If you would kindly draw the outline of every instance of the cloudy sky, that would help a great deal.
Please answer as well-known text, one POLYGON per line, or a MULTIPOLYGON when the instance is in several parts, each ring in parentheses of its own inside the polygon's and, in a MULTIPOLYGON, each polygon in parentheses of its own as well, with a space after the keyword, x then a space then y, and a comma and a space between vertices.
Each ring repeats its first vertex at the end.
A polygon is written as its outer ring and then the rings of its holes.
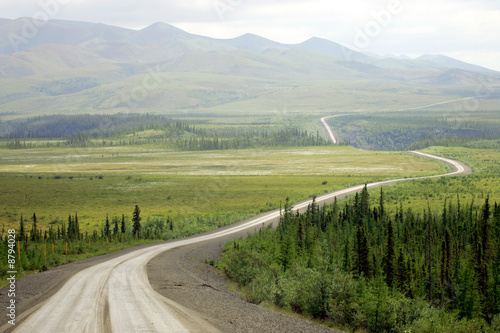
POLYGON ((158 21, 168 23, 191 33, 220 38, 231 38, 250 32, 282 43, 299 43, 314 36, 328 39, 359 51, 381 54, 406 55, 414 57, 424 54, 442 54, 500 71, 500 1, 495 0, 300 0, 118 0, 0 0, 0 17, 7 18, 46 16, 52 18, 102 23, 135 29, 140 29, 158 21))

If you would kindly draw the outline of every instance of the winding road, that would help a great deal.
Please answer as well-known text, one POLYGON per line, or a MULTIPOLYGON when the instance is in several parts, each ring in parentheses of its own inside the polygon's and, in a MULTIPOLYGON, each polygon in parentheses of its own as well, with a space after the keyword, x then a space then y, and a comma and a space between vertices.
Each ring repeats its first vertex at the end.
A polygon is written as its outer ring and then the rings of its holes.
MULTIPOLYGON (((222 242, 239 237, 259 228, 265 224, 275 223, 279 220, 280 210, 274 210, 221 229, 184 239, 171 241, 137 249, 81 270, 72 275, 51 297, 39 302, 21 315, 13 332, 93 332, 214 332, 230 330, 217 324, 217 320, 212 318, 221 312, 211 309, 205 310, 194 307, 198 304, 210 304, 211 300, 185 300, 183 296, 175 300, 164 296, 189 283, 180 281, 184 278, 196 281, 200 280, 185 272, 180 273, 184 268, 180 264, 167 269, 163 274, 172 274, 178 280, 174 286, 166 287, 168 278, 162 278, 157 282, 152 282, 149 272, 148 262, 162 256, 173 265, 185 259, 187 249, 203 252, 212 244, 219 246, 222 242), (184 253, 184 257, 176 256, 176 253, 184 253)), ((410 152, 423 157, 439 160, 450 166, 451 171, 446 174, 420 178, 428 178, 460 175, 470 173, 470 168, 457 161, 420 152, 410 152)), ((341 198, 361 190, 365 185, 359 185, 318 196, 315 201, 320 204, 333 201, 335 197, 341 198)), ((209 284, 198 282, 192 282, 199 287, 199 291, 191 292, 190 297, 212 297, 204 294, 205 288, 214 294, 221 291, 209 284)), ((378 182, 367 184, 369 188, 419 178, 405 178, 378 182)), ((241 299, 241 316, 257 310, 241 299)), ((326 117, 321 120, 333 144, 337 142, 335 135, 326 122, 326 117)), ((311 203, 312 198, 295 204, 293 210, 303 210, 311 203)), ((251 321, 266 320, 273 314, 264 314, 251 321)), ((212 304, 214 308, 224 306, 214 299, 212 304)), ((1 327, 0 331, 11 330, 7 324, 1 327)), ((309 331, 322 331, 328 329, 319 327, 309 331)), ((259 331, 250 329, 248 325, 248 331, 259 331)))

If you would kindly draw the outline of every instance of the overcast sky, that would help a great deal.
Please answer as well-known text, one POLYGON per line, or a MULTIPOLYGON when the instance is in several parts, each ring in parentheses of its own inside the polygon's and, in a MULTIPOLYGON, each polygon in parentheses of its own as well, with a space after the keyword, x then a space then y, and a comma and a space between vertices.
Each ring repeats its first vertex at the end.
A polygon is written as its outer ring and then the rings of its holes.
POLYGON ((295 0, 105 0, 0 0, 0 18, 11 18, 39 16, 44 13, 52 18, 102 23, 135 29, 140 29, 159 21, 171 24, 191 33, 218 38, 231 38, 250 32, 283 43, 299 43, 314 36, 328 39, 359 51, 381 54, 406 55, 414 57, 424 54, 442 54, 500 71, 500 1, 496 0, 295 0))

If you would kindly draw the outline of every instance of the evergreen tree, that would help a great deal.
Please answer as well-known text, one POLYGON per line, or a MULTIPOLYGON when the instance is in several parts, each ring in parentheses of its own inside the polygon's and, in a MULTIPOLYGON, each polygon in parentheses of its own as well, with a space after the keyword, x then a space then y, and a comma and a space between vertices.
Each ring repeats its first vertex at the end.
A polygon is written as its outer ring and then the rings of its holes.
POLYGON ((351 268, 351 259, 349 254, 350 252, 349 243, 349 239, 346 239, 345 241, 343 261, 343 265, 342 267, 345 272, 349 272, 351 268))
POLYGON ((386 278, 386 282, 389 288, 393 288, 394 274, 394 262, 395 258, 394 243, 394 234, 391 220, 389 219, 387 231, 388 229, 387 250, 385 260, 385 265, 384 269, 386 278))
POLYGON ((103 236, 105 237, 109 237, 110 235, 110 224, 108 214, 106 217, 105 223, 104 232, 103 236))
POLYGON ((119 231, 118 221, 118 217, 115 216, 113 219, 114 226, 113 230, 113 234, 115 237, 118 233, 119 231))
POLYGON ((76 212, 75 211, 74 226, 74 231, 75 239, 80 239, 80 235, 79 222, 78 217, 76 212))
POLYGON ((360 205, 359 210, 360 208, 359 214, 361 219, 363 219, 369 217, 370 213, 369 200, 369 194, 367 188, 367 184, 365 184, 360 196, 360 205))
POLYGON ((306 231, 304 218, 301 216, 297 216, 298 223, 297 234, 298 248, 298 252, 299 256, 303 255, 305 251, 306 241, 306 231))
POLYGON ((485 203, 482 208, 481 215, 480 225, 481 245, 484 258, 486 262, 489 262, 491 254, 490 252, 491 240, 491 236, 490 217, 490 213, 489 196, 485 199, 485 203))
POLYGON ((408 292, 408 274, 407 265, 404 256, 402 248, 399 248, 399 253, 395 266, 395 287, 400 291, 405 294, 409 293, 408 292))
POLYGON ((121 228, 121 233, 124 234, 126 230, 125 219, 124 213, 123 215, 122 213, 121 228))
POLYGON ((441 246, 441 285, 444 292, 441 296, 443 297, 446 296, 449 300, 452 296, 452 290, 450 274, 451 274, 451 249, 450 242, 451 242, 449 230, 447 228, 445 231, 445 236, 441 246))
POLYGON ((134 209, 132 221, 133 223, 133 235, 135 236, 139 234, 140 234, 141 224, 140 209, 138 205, 135 205, 135 209, 134 209))
POLYGON ((73 239, 73 220, 71 215, 69 215, 68 220, 68 224, 67 233, 66 233, 68 238, 71 239, 73 239))
POLYGON ((428 300, 431 306, 432 306, 432 283, 433 285, 432 276, 432 238, 431 223, 432 217, 430 208, 430 204, 428 203, 427 229, 427 254, 428 276, 428 300))
POLYGON ((281 257, 281 264, 283 265, 283 269, 286 271, 292 265, 295 260, 297 252, 296 247, 296 241, 292 233, 289 233, 288 235, 284 237, 284 239, 281 243, 281 247, 280 251, 281 257))
POLYGON ((381 187, 380 191, 379 206, 379 215, 382 219, 383 216, 385 216, 384 199, 384 195, 382 187, 381 187))
POLYGON ((356 237, 357 242, 356 243, 354 269, 354 273, 357 278, 362 276, 366 277, 370 277, 371 271, 371 267, 369 259, 370 258, 369 253, 368 241, 367 240, 363 226, 358 226, 357 230, 356 237))
POLYGON ((22 242, 24 239, 24 234, 25 233, 24 226, 24 220, 22 215, 21 214, 19 229, 19 238, 22 242))
POLYGON ((33 223, 31 233, 31 240, 33 241, 37 241, 38 239, 37 222, 37 218, 35 213, 34 212, 32 219, 33 219, 33 223))
POLYGON ((489 197, 487 197, 481 211, 481 217, 479 223, 479 231, 480 235, 476 241, 480 242, 476 247, 476 257, 477 259, 476 270, 478 285, 478 289, 480 297, 480 305, 481 315, 490 325, 494 314, 497 310, 494 307, 494 299, 491 294, 494 294, 493 287, 490 283, 491 272, 490 265, 492 256, 491 255, 491 230, 489 222, 490 216, 490 212, 489 197))
POLYGON ((62 239, 66 237, 66 226, 64 222, 63 222, 61 226, 61 239, 62 239))
POLYGON ((414 321, 426 318, 427 313, 437 316, 444 315, 443 320, 461 328, 462 323, 451 319, 455 315, 460 319, 471 319, 469 330, 483 327, 487 331, 486 323, 495 323, 495 317, 500 311, 500 240, 496 229, 500 213, 498 206, 490 207, 488 200, 480 210, 470 203, 461 206, 457 197, 457 207, 448 201, 442 210, 432 214, 429 204, 422 214, 413 213, 410 206, 403 216, 403 207, 399 206, 395 219, 388 219, 394 213, 386 211, 380 221, 388 224, 383 228, 377 227, 373 220, 380 210, 380 202, 376 209, 377 213, 357 221, 362 214, 362 193, 356 199, 345 202, 343 207, 325 206, 316 212, 312 205, 305 213, 284 213, 275 234, 269 228, 269 233, 261 232, 244 240, 228 252, 228 260, 238 263, 233 266, 240 270, 245 266, 245 272, 262 272, 270 277, 269 284, 277 289, 275 302, 321 317, 353 310, 347 304, 354 304, 362 311, 371 310, 363 315, 368 330, 390 332, 409 325, 414 321), (282 289, 291 285, 296 295, 302 294, 300 298, 287 300, 282 289), (424 310, 421 306, 426 303, 432 308, 443 308, 424 310), (323 289, 325 280, 330 287, 323 289), (350 295, 344 294, 351 287, 350 295), (303 251, 298 251, 302 243, 303 251), (429 303, 423 301, 428 296, 429 303))

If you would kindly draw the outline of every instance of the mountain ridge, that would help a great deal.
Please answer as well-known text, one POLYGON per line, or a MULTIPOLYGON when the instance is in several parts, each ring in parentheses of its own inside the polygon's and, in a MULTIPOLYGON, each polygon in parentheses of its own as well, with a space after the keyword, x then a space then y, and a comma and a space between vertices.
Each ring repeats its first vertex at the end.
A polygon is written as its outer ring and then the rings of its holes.
POLYGON ((142 110, 181 110, 219 107, 225 109, 227 104, 267 110, 273 104, 274 91, 285 91, 276 98, 284 103, 294 103, 310 109, 327 107, 335 103, 375 103, 363 101, 362 95, 383 103, 391 102, 399 108, 400 99, 420 100, 431 105, 435 91, 457 92, 450 99, 473 94, 479 84, 491 75, 491 84, 500 86, 500 73, 444 56, 428 55, 415 59, 375 56, 351 50, 330 40, 314 37, 297 44, 284 44, 250 33, 230 39, 219 39, 191 34, 167 23, 157 22, 139 30, 127 29, 103 24, 52 19, 29 38, 22 38, 23 25, 34 24, 27 17, 14 20, 0 19, 0 115, 27 112, 123 112, 124 108, 133 106, 142 110), (21 39, 19 50, 15 51, 10 42, 13 35, 21 39), (51 92, 62 90, 69 93, 61 96, 46 93, 47 89, 40 87, 49 87, 51 92), (76 87, 62 87, 66 83, 76 87), (92 81, 97 85, 86 85, 92 81))
MULTIPOLYGON (((105 41, 138 44, 142 45, 164 43, 176 40, 201 40, 215 44, 224 45, 252 52, 263 53, 270 47, 295 48, 303 49, 338 58, 347 61, 357 61, 367 63, 375 63, 379 57, 374 57, 367 54, 355 51, 330 40, 317 37, 313 37, 296 44, 286 44, 273 41, 264 37, 249 33, 230 39, 219 39, 192 34, 167 23, 161 22, 156 22, 140 30, 135 30, 98 23, 62 20, 49 20, 44 27, 38 29, 38 33, 32 38, 23 38, 22 28, 29 22, 34 25, 34 19, 20 18, 14 20, 0 18, 0 54, 7 55, 15 53, 8 36, 14 34, 29 42, 21 50, 48 43, 71 45, 77 46, 81 44, 88 44, 96 41, 105 41)), ((468 63, 442 55, 423 55, 415 59, 408 59, 405 55, 391 58, 402 60, 419 61, 435 66, 440 65, 448 69, 453 68, 490 73, 497 73, 499 72, 477 65, 468 63)))

